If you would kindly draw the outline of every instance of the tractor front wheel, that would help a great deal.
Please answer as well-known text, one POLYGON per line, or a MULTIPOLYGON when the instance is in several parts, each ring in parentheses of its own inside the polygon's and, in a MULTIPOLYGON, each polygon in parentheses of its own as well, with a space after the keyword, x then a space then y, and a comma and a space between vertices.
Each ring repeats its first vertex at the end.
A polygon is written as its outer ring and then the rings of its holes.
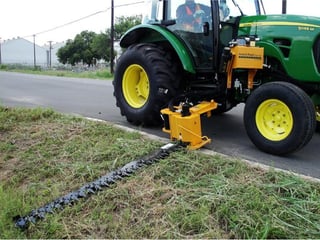
POLYGON ((317 124, 316 131, 319 132, 320 132, 320 105, 317 105, 316 108, 316 116, 317 124))
POLYGON ((244 122, 247 133, 252 142, 261 150, 271 154, 280 155, 291 153, 305 146, 311 139, 315 130, 316 124, 316 119, 314 107, 312 102, 308 95, 302 90, 293 84, 285 82, 272 82, 264 84, 255 90, 254 90, 247 100, 244 112, 244 122))
POLYGON ((179 83, 179 77, 177 73, 177 66, 169 52, 160 47, 153 44, 144 44, 131 45, 122 55, 118 61, 113 82, 114 88, 114 95, 116 99, 116 104, 120 109, 122 115, 126 117, 129 122, 135 125, 154 126, 159 125, 162 121, 160 115, 160 110, 165 107, 173 96, 175 96, 179 83))

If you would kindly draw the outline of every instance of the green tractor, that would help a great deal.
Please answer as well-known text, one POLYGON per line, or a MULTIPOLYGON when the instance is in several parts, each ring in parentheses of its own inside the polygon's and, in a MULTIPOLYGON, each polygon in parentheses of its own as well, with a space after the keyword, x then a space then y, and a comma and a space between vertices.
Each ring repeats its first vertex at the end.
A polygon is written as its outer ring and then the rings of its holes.
POLYGON ((282 1, 282 14, 266 15, 263 0, 195 0, 147 0, 150 12, 144 16, 143 23, 132 28, 121 38, 120 45, 125 50, 117 62, 113 84, 116 103, 122 114, 131 123, 136 125, 153 126, 163 124, 163 119, 160 113, 162 109, 170 106, 174 112, 174 106, 184 103, 195 105, 202 101, 215 101, 218 107, 211 112, 215 114, 224 113, 241 103, 245 103, 243 118, 248 137, 259 149, 268 153, 279 155, 287 154, 300 149, 310 141, 320 120, 320 18, 285 14, 286 1, 282 1), (242 46, 245 52, 238 54, 239 61, 245 60, 248 64, 237 64, 245 67, 230 66, 237 46, 242 46), (245 50, 255 45, 263 50, 263 54, 257 54, 245 50), (253 66, 250 61, 261 60, 261 66, 253 66))

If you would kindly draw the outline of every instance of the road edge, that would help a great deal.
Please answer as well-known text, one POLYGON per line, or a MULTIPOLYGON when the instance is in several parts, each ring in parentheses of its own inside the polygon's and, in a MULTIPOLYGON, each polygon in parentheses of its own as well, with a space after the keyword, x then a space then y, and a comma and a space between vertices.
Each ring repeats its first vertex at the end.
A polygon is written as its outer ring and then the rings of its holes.
MULTIPOLYGON (((245 163, 251 167, 255 167, 260 168, 267 171, 273 170, 279 172, 281 172, 299 177, 305 180, 312 181, 310 182, 320 183, 320 179, 305 175, 286 170, 278 168, 255 162, 242 158, 236 158, 236 157, 224 154, 211 150, 203 148, 197 150, 204 154, 209 155, 213 155, 211 156, 217 155, 241 161, 245 163)), ((164 143, 168 143, 170 140, 169 138, 165 138, 150 134, 141 130, 139 130, 128 127, 118 124, 117 124, 100 119, 88 117, 84 118, 91 121, 101 122, 105 123, 110 124, 115 127, 129 132, 137 132, 143 136, 147 137, 150 139, 159 141, 164 143)))

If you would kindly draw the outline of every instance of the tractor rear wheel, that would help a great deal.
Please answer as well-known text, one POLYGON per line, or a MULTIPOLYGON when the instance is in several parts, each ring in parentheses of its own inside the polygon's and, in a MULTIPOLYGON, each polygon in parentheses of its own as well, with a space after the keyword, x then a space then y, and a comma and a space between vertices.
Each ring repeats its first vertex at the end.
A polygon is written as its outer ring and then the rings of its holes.
POLYGON ((160 110, 168 105, 171 98, 176 94, 179 84, 179 77, 177 73, 177 66, 170 53, 157 45, 144 43, 130 46, 122 55, 118 61, 113 82, 114 88, 114 95, 116 99, 116 104, 120 109, 122 115, 126 117, 129 122, 135 125, 154 126, 160 125, 162 122, 160 115, 160 110))
POLYGON ((284 155, 295 151, 306 145, 311 139, 314 133, 316 125, 316 117, 313 103, 307 94, 302 90, 293 84, 285 82, 272 82, 264 84, 255 90, 254 90, 247 100, 244 112, 244 122, 247 133, 252 142, 260 149, 265 152, 277 155, 284 155))

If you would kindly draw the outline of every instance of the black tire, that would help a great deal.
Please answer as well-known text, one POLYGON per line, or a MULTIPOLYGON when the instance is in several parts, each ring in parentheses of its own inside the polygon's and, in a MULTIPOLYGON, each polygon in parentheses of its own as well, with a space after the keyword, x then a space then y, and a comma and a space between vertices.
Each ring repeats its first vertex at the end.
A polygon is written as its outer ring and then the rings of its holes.
POLYGON ((316 119, 314 106, 308 95, 302 90, 293 84, 285 82, 272 82, 264 84, 255 90, 254 90, 247 100, 244 111, 244 122, 247 133, 252 142, 261 150, 265 152, 277 155, 284 155, 298 150, 307 144, 311 139, 315 131, 316 125, 316 119))
POLYGON ((120 108, 121 114, 127 118, 127 121, 135 125, 154 126, 160 125, 162 122, 160 115, 160 110, 168 105, 171 98, 176 95, 177 90, 179 86, 179 77, 177 73, 177 66, 170 53, 159 46, 151 44, 144 43, 131 46, 123 53, 118 62, 116 68, 113 82, 114 88, 114 95, 116 99, 116 105, 120 108))
MULTIPOLYGON (((217 115, 221 115, 228 112, 229 111, 234 108, 235 105, 236 107, 236 104, 230 103, 224 103, 223 105, 218 107, 218 108, 211 111, 213 113, 211 114, 217 115)), ((217 102, 221 103, 220 102, 219 99, 217 102)))

